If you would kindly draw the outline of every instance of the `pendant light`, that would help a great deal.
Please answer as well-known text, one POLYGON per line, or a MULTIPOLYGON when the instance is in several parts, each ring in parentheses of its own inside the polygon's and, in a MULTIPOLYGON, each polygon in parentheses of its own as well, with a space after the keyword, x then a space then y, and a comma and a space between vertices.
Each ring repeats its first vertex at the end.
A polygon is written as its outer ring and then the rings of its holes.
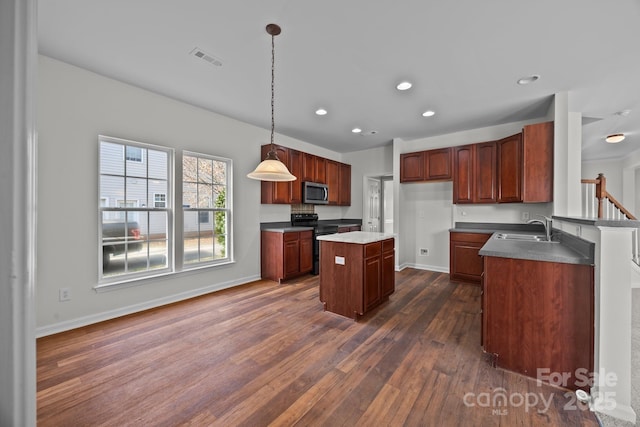
POLYGON ((271 147, 265 159, 257 166, 255 170, 247 175, 248 178, 264 181, 293 181, 298 179, 290 173, 285 164, 280 161, 276 153, 274 141, 274 130, 275 126, 274 117, 274 97, 275 63, 275 49, 274 38, 281 33, 281 28, 275 24, 268 24, 266 28, 267 33, 271 35, 272 54, 271 57, 271 118, 271 147))

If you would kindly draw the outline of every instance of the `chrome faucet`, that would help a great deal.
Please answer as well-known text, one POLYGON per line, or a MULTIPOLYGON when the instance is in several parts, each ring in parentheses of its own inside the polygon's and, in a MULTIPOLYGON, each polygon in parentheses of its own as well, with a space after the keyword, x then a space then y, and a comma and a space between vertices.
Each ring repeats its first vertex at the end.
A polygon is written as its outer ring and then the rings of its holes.
POLYGON ((543 225, 545 229, 546 242, 547 241, 551 241, 552 219, 552 218, 544 216, 541 217, 545 219, 544 220, 534 219, 527 221, 527 224, 531 224, 538 223, 543 225))

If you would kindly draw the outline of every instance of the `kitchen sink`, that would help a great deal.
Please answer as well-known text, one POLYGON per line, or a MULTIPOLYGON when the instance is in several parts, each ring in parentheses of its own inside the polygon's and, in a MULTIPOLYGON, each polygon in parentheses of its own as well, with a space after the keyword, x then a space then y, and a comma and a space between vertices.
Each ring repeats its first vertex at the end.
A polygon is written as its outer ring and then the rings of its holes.
POLYGON ((512 233, 500 233, 496 235, 496 239, 511 240, 525 241, 540 242, 546 242, 546 236, 542 235, 522 234, 512 233))

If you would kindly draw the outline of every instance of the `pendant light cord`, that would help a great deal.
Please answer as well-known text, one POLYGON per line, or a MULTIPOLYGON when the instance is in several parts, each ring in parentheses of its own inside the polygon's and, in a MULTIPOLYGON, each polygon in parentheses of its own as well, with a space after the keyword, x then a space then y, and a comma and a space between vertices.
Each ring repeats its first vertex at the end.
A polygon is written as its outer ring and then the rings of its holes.
POLYGON ((272 52, 271 59, 271 150, 275 152, 274 139, 274 131, 275 127, 274 112, 275 111, 274 106, 274 92, 275 70, 275 44, 274 40, 276 36, 272 34, 271 37, 272 38, 271 43, 272 47, 271 52, 272 52))

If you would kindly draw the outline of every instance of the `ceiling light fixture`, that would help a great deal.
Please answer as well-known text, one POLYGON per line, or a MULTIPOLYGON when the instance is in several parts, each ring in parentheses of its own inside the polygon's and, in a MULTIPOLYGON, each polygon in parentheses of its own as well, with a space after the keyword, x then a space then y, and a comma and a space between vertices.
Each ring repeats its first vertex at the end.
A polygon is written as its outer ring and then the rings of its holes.
POLYGON ((625 139, 625 135, 621 133, 617 133, 619 134, 614 134, 608 135, 605 139, 606 142, 611 143, 618 143, 624 140, 625 139))
POLYGON ((270 151, 267 154, 266 158, 257 166, 255 170, 247 175, 248 178, 264 181, 293 181, 298 179, 290 173, 285 164, 280 161, 276 153, 274 141, 274 131, 275 127, 274 114, 274 91, 275 69, 275 47, 274 38, 281 33, 281 28, 275 24, 267 24, 266 29, 267 33, 271 35, 271 45, 272 49, 271 62, 271 143, 270 151))
POLYGON ((321 116, 326 115, 328 113, 326 109, 320 108, 315 111, 315 114, 321 116))
POLYGON ((424 117, 431 117, 435 115, 435 112, 432 110, 428 110, 422 113, 423 118, 424 117))
POLYGON ((521 78, 516 82, 520 85, 526 85, 532 83, 536 81, 540 78, 540 75, 532 75, 530 76, 521 78))
POLYGON ((396 87, 398 90, 403 91, 410 89, 412 87, 412 83, 411 83, 407 81, 402 81, 404 82, 399 83, 396 87))
POLYGON ((352 131, 354 133, 361 133, 362 131, 362 129, 355 127, 357 128, 353 128, 352 131))

